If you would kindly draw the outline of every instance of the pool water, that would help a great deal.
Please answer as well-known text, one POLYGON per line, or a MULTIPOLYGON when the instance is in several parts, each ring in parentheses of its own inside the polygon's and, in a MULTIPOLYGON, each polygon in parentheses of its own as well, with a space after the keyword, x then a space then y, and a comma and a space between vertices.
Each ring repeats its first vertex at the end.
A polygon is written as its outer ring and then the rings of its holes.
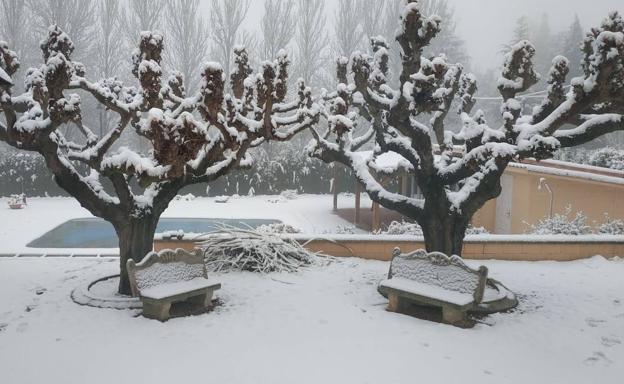
MULTIPOLYGON (((99 218, 85 218, 69 220, 29 243, 27 247, 38 248, 118 248, 118 240, 115 230, 111 224, 99 218)), ((223 225, 247 229, 281 222, 277 220, 255 219, 231 219, 209 218, 162 218, 158 224, 156 232, 175 231, 181 230, 187 233, 196 233, 200 234, 214 231, 223 225)))

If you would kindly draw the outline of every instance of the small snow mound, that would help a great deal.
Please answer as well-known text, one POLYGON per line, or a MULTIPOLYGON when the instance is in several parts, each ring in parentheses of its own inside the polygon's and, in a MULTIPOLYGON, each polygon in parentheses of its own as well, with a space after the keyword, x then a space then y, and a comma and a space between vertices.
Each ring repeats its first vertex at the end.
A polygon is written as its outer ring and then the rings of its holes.
POLYGON ((295 234, 303 232, 300 229, 284 223, 272 223, 274 224, 263 225, 259 226, 256 231, 261 233, 276 234, 295 234))
POLYGON ((298 192, 295 190, 283 190, 285 191, 281 192, 280 196, 288 200, 293 200, 297 199, 298 195, 298 192))
POLYGON ((176 201, 192 201, 196 199, 196 195, 195 197, 194 195, 190 193, 186 195, 178 195, 173 199, 176 201))
POLYGON ((230 197, 228 196, 218 196, 214 198, 214 202, 217 203, 222 203, 220 204, 227 203, 229 201, 230 197))
POLYGON ((583 260, 582 263, 585 266, 589 268, 594 269, 604 266, 605 263, 609 263, 609 259, 608 261, 604 256, 600 255, 597 255, 590 258, 583 260))

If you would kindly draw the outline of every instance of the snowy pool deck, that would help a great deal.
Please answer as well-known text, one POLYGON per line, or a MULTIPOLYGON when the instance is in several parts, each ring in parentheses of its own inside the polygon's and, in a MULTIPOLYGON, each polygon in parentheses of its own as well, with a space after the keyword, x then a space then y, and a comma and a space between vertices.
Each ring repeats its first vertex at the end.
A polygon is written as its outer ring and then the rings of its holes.
POLYGON ((469 331, 384 311, 386 300, 377 293, 375 284, 387 276, 388 262, 341 259, 329 265, 313 267, 298 274, 261 276, 244 273, 219 275, 224 287, 216 295, 223 302, 212 314, 174 319, 164 324, 134 316, 136 312, 88 308, 74 304, 69 297, 72 288, 118 270, 117 259, 82 259, 0 258, 0 382, 14 384, 43 383, 237 383, 303 384, 426 383, 620 383, 624 369, 624 261, 599 258, 567 263, 543 262, 485 262, 493 275, 519 294, 520 305, 513 313, 492 315, 469 331), (137 369, 156 364, 158 369, 137 369))
MULTIPOLYGON (((217 203, 214 198, 199 198, 189 201, 173 201, 162 217, 167 218, 213 218, 236 219, 275 219, 294 226, 309 234, 320 234, 334 230, 339 226, 350 226, 349 222, 332 213, 331 203, 332 195, 302 195, 293 200, 280 199, 279 196, 264 196, 231 198, 228 203, 217 203)), ((28 207, 22 210, 10 210, 6 203, 7 199, 0 197, 0 254, 46 254, 109 255, 119 252, 113 248, 96 249, 92 248, 81 249, 77 248, 48 250, 39 248, 30 248, 25 245, 61 224, 72 219, 93 217, 90 213, 79 205, 77 201, 71 198, 30 198, 28 207)), ((352 197, 343 197, 340 203, 346 205, 353 204, 352 197)))

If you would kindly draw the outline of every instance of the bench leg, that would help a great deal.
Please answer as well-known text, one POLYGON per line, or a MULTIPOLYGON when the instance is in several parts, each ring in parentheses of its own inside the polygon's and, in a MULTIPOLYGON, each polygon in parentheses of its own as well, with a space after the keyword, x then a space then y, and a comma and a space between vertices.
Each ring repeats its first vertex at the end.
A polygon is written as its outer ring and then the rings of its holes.
POLYGON ((459 310, 447 307, 442 307, 443 322, 452 325, 457 325, 463 323, 467 318, 467 313, 459 310))
POLYGON ((143 316, 149 318, 158 320, 162 322, 167 321, 170 317, 170 313, 171 303, 169 302, 155 303, 143 302, 143 316))
POLYGON ((400 300, 398 295, 391 293, 388 296, 389 303, 386 309, 390 312, 398 312, 398 311, 400 307, 400 300))
POLYGON ((205 309, 211 307, 212 303, 213 294, 213 290, 209 290, 204 294, 190 298, 189 301, 190 302, 194 305, 199 306, 205 309))

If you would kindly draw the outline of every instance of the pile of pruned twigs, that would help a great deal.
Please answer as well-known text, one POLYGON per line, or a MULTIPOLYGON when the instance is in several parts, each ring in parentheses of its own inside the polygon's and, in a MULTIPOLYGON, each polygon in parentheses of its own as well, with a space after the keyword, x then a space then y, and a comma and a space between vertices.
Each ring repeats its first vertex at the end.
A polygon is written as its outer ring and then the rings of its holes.
POLYGON ((307 250, 295 240, 284 238, 274 234, 264 233, 226 226, 222 226, 219 230, 204 236, 198 245, 203 251, 205 260, 208 270, 215 272, 246 271, 262 273, 281 272, 296 272, 302 267, 313 263, 318 255, 307 250))

